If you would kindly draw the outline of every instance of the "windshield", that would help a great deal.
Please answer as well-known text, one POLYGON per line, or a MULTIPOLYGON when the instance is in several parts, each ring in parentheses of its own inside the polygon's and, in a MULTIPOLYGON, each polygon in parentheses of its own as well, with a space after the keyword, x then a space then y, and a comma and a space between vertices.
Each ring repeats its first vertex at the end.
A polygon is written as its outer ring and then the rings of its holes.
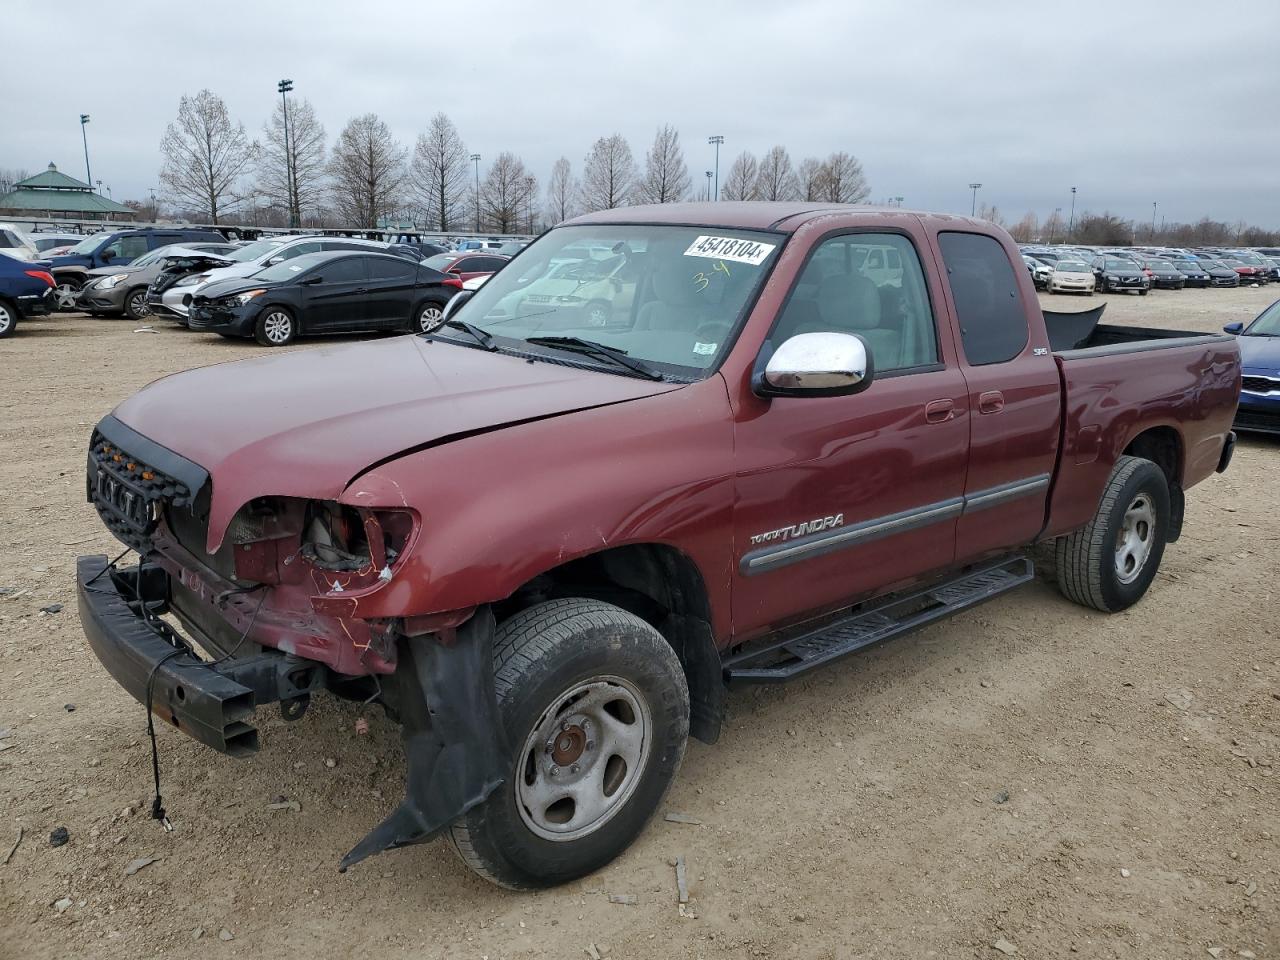
POLYGON ((229 260, 236 262, 247 262, 255 260, 284 244, 287 240, 279 239, 266 239, 256 241, 238 249, 227 255, 229 260))
POLYGON ((90 255, 95 251, 107 240, 110 235, 106 234, 98 234, 86 238, 78 243, 68 251, 68 255, 90 255))
POLYGON ((281 281, 288 280, 313 267, 318 263, 331 258, 331 254, 323 253, 301 255, 258 271, 252 278, 253 281, 281 281))
POLYGON ((1058 261, 1056 268, 1057 272, 1076 273, 1080 273, 1091 272, 1085 264, 1077 261, 1058 261))
POLYGON ((1113 270, 1132 270, 1137 269, 1137 264, 1131 261, 1115 259, 1107 259, 1104 264, 1104 269, 1113 270))
POLYGON ((460 258, 457 254, 451 253, 442 253, 428 258, 422 261, 424 265, 440 272, 444 272, 455 261, 460 258))
POLYGON ((1280 336, 1280 301, 1276 301, 1261 314, 1244 330, 1245 335, 1266 336, 1280 336))
POLYGON ((625 352, 631 358, 670 368, 664 371, 687 376, 710 370, 730 341, 747 304, 773 264, 784 238, 776 234, 725 228, 629 225, 569 226, 553 230, 528 247, 512 264, 496 274, 454 315, 499 338, 579 337, 625 352))

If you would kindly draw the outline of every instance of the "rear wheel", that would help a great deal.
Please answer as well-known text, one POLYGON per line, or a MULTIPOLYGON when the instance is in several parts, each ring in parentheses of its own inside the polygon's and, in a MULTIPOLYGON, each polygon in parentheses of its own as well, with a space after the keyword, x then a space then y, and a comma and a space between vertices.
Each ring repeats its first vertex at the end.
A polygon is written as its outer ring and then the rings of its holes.
POLYGON ((512 749, 506 781, 482 804, 472 809, 450 828, 451 842, 466 865, 489 881, 513 889, 533 889, 566 882, 601 868, 629 846, 661 803, 681 762, 688 734, 689 702, 685 676, 672 648, 652 626, 620 608, 598 601, 573 598, 544 602, 519 613, 498 627, 494 643, 495 682, 501 714, 512 749))
POLYGON ((73 278, 64 277, 57 279, 54 291, 54 299, 56 310, 69 311, 75 309, 78 296, 82 286, 81 282, 73 278))
POLYGON ((1059 589, 1071 601, 1106 612, 1117 612, 1131 606, 1143 596, 1158 571, 1166 541, 1170 514, 1169 482, 1157 464, 1145 459, 1122 455, 1114 467, 1094 518, 1084 527, 1056 540, 1056 564, 1059 589))
POLYGON ((1139 296, 1147 296, 1149 292, 1149 288, 1144 288, 1139 290, 1139 296))
POLYGON ((16 308, 11 304, 4 300, 0 300, 0 339, 12 336, 16 331, 18 319, 18 314, 16 308))
POLYGON ((146 287, 140 287, 129 292, 124 300, 124 312, 129 319, 136 321, 150 315, 151 311, 146 302, 146 287))
POLYGON ((290 343, 297 337, 297 327, 296 320, 288 310, 282 307, 272 306, 267 308, 260 314, 255 327, 255 338, 259 344, 273 347, 284 346, 290 343))
POLYGON ((415 332, 425 333, 434 331, 440 327, 444 319, 445 304, 438 301, 426 301, 418 307, 416 318, 416 327, 415 332))

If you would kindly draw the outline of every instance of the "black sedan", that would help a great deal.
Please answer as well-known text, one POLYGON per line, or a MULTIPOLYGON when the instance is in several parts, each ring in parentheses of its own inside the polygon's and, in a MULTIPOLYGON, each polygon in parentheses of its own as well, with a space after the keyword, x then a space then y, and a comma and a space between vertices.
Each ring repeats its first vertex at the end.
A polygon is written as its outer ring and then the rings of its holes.
POLYGON ((1186 284, 1186 278, 1171 261, 1160 258, 1153 258, 1145 262, 1145 268, 1151 272, 1150 279, 1153 286, 1162 289, 1168 289, 1181 290, 1186 284))
POLYGON ((191 330, 213 332, 230 337, 253 337, 264 346, 284 346, 299 336, 382 330, 412 332, 432 330, 442 322, 445 305, 461 288, 461 281, 424 266, 390 254, 337 251, 301 255, 248 276, 209 283, 193 297, 188 325, 191 330))
POLYGON ((1211 285, 1212 279, 1210 275, 1197 261, 1185 260, 1172 261, 1173 266, 1184 276, 1187 287, 1207 288, 1211 285))
POLYGON ((1135 289, 1142 295, 1146 295, 1150 287, 1150 282, 1141 266, 1135 261, 1110 257, 1099 257, 1092 264, 1096 280, 1096 289, 1100 292, 1122 292, 1135 289))
POLYGON ((1231 267, 1219 260, 1201 258, 1196 262, 1204 271, 1209 274, 1211 285, 1215 287, 1238 287, 1240 281, 1239 274, 1231 267))

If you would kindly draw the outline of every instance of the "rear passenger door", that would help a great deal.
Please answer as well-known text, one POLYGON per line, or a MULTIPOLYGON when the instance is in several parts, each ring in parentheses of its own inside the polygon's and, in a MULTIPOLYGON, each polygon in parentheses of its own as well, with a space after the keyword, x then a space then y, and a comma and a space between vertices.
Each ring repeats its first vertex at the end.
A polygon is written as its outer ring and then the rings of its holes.
POLYGON ((1030 278, 1013 267, 1015 252, 990 235, 957 231, 938 232, 937 242, 946 277, 953 318, 960 335, 960 358, 971 412, 969 469, 964 488, 965 506, 957 530, 957 560, 961 562, 1029 543, 1043 527, 1048 493, 1057 453, 1062 402, 1058 369, 1041 324, 1029 325, 1029 311, 1040 311, 1030 278))
POLYGON ((373 325, 390 328, 403 328, 408 321, 412 312, 418 270, 417 265, 402 258, 388 255, 371 255, 366 258, 369 276, 365 308, 367 317, 373 325))

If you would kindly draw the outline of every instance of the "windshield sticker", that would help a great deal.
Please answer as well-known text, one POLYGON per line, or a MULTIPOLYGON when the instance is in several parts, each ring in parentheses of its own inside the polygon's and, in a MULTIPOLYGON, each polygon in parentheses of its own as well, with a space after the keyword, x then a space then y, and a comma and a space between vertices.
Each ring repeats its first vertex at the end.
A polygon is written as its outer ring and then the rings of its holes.
POLYGON ((744 263, 757 266, 774 250, 776 245, 729 237, 708 236, 704 235, 696 238, 684 253, 685 256, 702 257, 744 263))
POLYGON ((713 355, 716 351, 718 347, 718 343, 709 343, 695 342, 693 349, 694 354, 699 355, 713 355))

